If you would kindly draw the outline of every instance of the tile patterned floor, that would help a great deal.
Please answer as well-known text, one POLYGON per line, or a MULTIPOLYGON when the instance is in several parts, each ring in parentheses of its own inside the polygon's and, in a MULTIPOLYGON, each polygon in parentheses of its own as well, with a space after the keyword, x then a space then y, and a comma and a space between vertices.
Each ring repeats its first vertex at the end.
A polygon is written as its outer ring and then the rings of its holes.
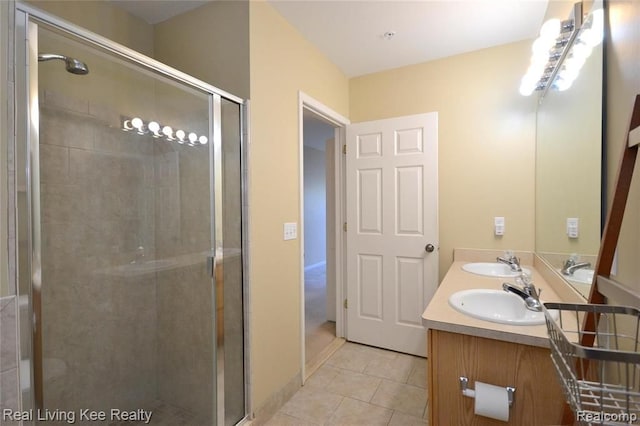
POLYGON ((306 383, 276 414, 266 425, 270 426, 370 425, 400 426, 427 425, 426 359, 347 342, 328 359, 326 363, 313 374, 306 383))

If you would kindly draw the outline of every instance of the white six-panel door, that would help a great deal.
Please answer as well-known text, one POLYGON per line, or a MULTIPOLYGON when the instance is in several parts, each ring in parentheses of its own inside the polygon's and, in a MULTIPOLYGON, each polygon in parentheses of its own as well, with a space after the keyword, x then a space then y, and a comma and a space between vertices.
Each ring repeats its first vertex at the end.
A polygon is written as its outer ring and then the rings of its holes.
POLYGON ((426 330, 422 327, 421 316, 437 287, 438 273, 437 172, 437 146, 438 142, 437 112, 347 125, 346 137, 347 271, 347 340, 426 357, 426 330))

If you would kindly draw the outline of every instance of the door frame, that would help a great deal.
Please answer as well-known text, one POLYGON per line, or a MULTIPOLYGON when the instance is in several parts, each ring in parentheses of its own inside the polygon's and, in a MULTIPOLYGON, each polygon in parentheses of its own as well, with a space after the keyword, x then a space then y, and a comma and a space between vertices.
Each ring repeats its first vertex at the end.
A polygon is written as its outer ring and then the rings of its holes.
MULTIPOLYGON (((299 233, 300 255, 298 263, 300 274, 299 280, 300 288, 300 339, 301 381, 304 385, 306 375, 305 358, 306 353, 305 342, 305 321, 304 256, 304 131, 303 118, 304 110, 310 111, 327 121, 335 127, 335 133, 334 137, 337 148, 336 153, 341 153, 345 142, 346 125, 350 124, 350 120, 300 90, 298 96, 299 166, 299 233)), ((345 162, 344 155, 336 155, 334 159, 335 187, 335 233, 336 251, 335 255, 336 311, 336 337, 346 337, 346 318, 342 304, 346 291, 345 268, 346 264, 344 260, 346 244, 346 239, 341 225, 345 220, 344 198, 345 194, 345 179, 344 170, 345 162)))

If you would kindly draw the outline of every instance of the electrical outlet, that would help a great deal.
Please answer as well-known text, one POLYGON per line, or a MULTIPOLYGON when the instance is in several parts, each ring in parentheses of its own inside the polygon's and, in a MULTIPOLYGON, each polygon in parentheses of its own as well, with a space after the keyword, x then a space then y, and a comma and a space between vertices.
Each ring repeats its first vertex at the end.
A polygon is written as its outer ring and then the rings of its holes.
POLYGON ((284 240, 292 240, 297 238, 297 223, 284 223, 284 240))

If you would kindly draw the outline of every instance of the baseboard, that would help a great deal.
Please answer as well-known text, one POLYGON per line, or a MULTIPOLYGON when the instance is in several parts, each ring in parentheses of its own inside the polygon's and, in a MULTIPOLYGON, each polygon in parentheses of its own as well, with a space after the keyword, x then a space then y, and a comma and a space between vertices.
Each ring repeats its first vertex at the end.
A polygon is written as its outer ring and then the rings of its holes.
POLYGON ((272 394, 258 409, 254 411, 253 420, 247 423, 252 426, 261 426, 268 422, 289 399, 302 387, 301 374, 299 371, 287 384, 277 391, 272 394))
POLYGON ((325 363, 327 359, 337 351, 346 341, 344 338, 340 338, 336 337, 332 342, 317 355, 315 357, 305 364, 305 381, 319 368, 325 363))

